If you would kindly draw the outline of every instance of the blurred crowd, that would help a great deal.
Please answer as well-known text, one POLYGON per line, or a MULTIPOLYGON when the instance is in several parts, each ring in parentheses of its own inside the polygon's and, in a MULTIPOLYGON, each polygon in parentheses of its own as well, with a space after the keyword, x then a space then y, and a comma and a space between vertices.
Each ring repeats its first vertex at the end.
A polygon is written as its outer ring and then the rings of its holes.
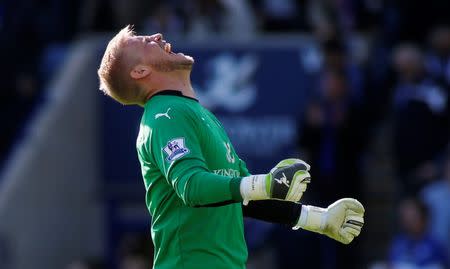
MULTIPOLYGON (((134 233, 136 234, 128 234, 124 236, 117 251, 118 263, 118 269, 147 269, 152 267, 153 259, 153 245, 147 234, 134 233)), ((67 265, 66 269, 104 269, 109 268, 108 263, 101 259, 93 257, 95 258, 80 258, 67 265)))
MULTIPOLYGON (((45 87, 57 72, 66 57, 69 45, 80 36, 94 33, 115 31, 127 24, 134 24, 139 31, 144 33, 161 32, 170 37, 177 36, 206 42, 216 36, 237 39, 249 39, 266 34, 288 33, 309 35, 317 42, 321 61, 320 68, 312 75, 313 87, 308 89, 309 103, 300 122, 298 144, 302 157, 308 160, 314 168, 315 188, 308 198, 323 206, 345 195, 368 201, 363 179, 367 171, 376 172, 377 164, 369 163, 370 148, 380 129, 387 127, 389 132, 381 146, 391 153, 398 209, 398 227, 384 258, 390 268, 450 268, 450 16, 450 0, 394 0, 390 1, 376 0, 181 0, 152 1, 145 0, 42 0, 7 0, 0 3, 1 55, 3 63, 0 113, 3 122, 0 137, 0 165, 6 157, 36 105, 45 100, 45 87)), ((122 269, 148 268, 150 248, 134 243, 125 251, 122 269)), ((359 268, 360 263, 348 264, 350 252, 356 249, 347 250, 336 249, 335 264, 323 264, 321 268, 359 268)), ((85 269, 103 268, 100 262, 80 260, 70 265, 70 269, 85 269)), ((291 264, 286 260, 277 262, 284 269, 294 268, 299 263, 291 264)), ((302 239, 317 245, 316 237, 302 239)), ((329 251, 329 242, 325 241, 320 247, 329 251)), ((264 242, 255 243, 254 249, 261 248, 264 242)))

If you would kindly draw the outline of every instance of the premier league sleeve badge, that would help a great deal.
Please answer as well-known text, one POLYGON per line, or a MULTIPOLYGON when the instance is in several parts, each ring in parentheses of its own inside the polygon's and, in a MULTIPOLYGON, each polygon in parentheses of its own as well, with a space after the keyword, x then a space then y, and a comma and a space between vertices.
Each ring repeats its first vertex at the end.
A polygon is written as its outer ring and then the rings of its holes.
POLYGON ((164 148, 163 147, 164 152, 168 155, 165 159, 169 162, 172 162, 177 159, 178 159, 187 154, 191 151, 185 146, 185 142, 184 138, 175 138, 177 139, 170 140, 164 148))

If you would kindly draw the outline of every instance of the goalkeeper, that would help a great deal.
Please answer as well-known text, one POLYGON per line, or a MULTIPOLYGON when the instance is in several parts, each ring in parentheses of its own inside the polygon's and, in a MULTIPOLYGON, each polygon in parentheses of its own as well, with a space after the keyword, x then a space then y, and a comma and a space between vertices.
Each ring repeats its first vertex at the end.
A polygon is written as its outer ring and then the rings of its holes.
POLYGON ((266 221, 288 225, 295 229, 300 228, 328 236, 347 245, 360 233, 363 223, 364 208, 357 200, 348 198, 339 200, 326 208, 298 204, 310 180, 309 165, 299 159, 287 159, 280 162, 265 175, 250 175, 245 164, 237 155, 220 122, 196 100, 190 81, 190 74, 194 61, 192 57, 179 53, 172 52, 171 45, 164 40, 161 34, 138 36, 129 27, 125 27, 109 42, 99 68, 100 88, 106 94, 124 105, 136 104, 144 107, 137 143, 137 151, 146 190, 146 203, 152 217, 151 234, 155 246, 154 269, 200 269, 204 268, 227 269, 246 268, 247 250, 244 238, 243 217, 250 217, 266 221))

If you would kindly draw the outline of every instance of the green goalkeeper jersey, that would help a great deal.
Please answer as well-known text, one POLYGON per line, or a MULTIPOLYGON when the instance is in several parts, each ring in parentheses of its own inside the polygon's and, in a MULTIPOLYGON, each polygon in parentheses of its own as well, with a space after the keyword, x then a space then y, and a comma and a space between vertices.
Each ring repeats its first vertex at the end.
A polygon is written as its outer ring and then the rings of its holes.
POLYGON ((194 99, 182 96, 178 91, 165 91, 152 97, 145 105, 137 141, 137 150, 146 189, 146 203, 152 217, 151 232, 155 248, 154 269, 244 269, 247 258, 247 250, 244 238, 243 217, 240 201, 239 185, 241 177, 249 174, 244 163, 240 160, 222 126, 215 116, 202 106, 194 99))

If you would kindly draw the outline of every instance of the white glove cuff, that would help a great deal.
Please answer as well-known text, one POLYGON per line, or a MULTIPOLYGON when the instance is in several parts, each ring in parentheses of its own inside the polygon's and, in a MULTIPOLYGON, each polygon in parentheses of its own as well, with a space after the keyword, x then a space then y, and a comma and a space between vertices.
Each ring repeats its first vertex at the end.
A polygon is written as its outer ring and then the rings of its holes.
POLYGON ((318 207, 312 206, 302 205, 302 208, 299 220, 297 224, 293 227, 294 230, 298 230, 300 228, 311 231, 321 233, 324 227, 325 223, 325 217, 326 209, 318 207))
POLYGON ((240 192, 243 199, 243 205, 247 205, 250 200, 262 200, 267 199, 269 198, 266 189, 266 176, 267 175, 264 174, 260 175, 253 175, 242 178, 240 185, 240 192))

